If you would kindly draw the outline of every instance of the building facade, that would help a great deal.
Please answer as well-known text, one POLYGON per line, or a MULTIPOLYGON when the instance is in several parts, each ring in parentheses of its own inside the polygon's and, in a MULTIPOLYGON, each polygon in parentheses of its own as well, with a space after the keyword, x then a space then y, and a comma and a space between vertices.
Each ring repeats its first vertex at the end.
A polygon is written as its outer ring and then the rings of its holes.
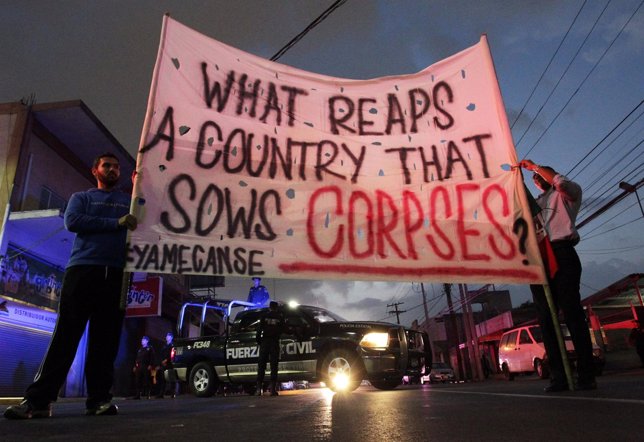
MULTIPOLYGON (((0 104, 0 218, 3 222, 0 237, 0 343, 3 362, 0 366, 0 396, 20 396, 36 374, 54 328, 64 269, 69 258, 74 236, 64 228, 63 212, 72 193, 95 187, 96 182, 91 173, 93 158, 105 152, 116 154, 121 166, 121 190, 130 194, 132 184, 129 178, 135 167, 135 160, 81 100, 42 104, 12 103, 0 104)), ((165 333, 174 330, 177 315, 185 293, 185 278, 180 276, 136 274, 128 298, 128 306, 116 368, 115 393, 123 396, 130 392, 132 367, 141 336, 149 335, 153 345, 160 349, 164 343, 165 333)), ((60 396, 81 396, 85 395, 84 368, 86 344, 84 337, 60 396)))

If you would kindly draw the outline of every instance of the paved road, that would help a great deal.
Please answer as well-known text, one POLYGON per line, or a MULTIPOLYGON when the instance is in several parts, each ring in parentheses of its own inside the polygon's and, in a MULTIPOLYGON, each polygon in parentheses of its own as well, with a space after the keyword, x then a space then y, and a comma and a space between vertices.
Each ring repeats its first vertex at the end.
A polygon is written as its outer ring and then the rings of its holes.
POLYGON ((512 383, 498 379, 479 383, 404 386, 392 391, 378 391, 369 386, 362 386, 355 392, 345 395, 333 394, 326 389, 313 389, 282 393, 280 397, 221 396, 205 399, 182 396, 176 399, 118 400, 120 416, 82 417, 84 402, 77 400, 62 400, 55 404, 54 418, 28 421, 10 421, 0 418, 0 440, 12 441, 37 440, 80 440, 163 441, 167 440, 268 441, 482 441, 575 441, 644 440, 644 370, 629 370, 628 372, 608 374, 600 378, 599 390, 548 394, 541 392, 546 383, 534 377, 520 377, 512 383))

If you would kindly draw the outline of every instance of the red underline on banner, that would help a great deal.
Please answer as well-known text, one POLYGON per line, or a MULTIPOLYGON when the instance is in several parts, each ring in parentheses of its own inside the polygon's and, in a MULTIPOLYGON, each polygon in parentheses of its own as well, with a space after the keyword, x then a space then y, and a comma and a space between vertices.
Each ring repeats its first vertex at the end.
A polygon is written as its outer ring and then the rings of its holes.
POLYGON ((301 262, 279 264, 279 269, 286 273, 297 273, 306 271, 319 273, 328 272, 346 274, 350 273, 376 275, 395 275, 424 276, 430 275, 447 276, 500 276, 518 278, 525 278, 539 280, 539 275, 533 271, 517 269, 482 269, 463 267, 427 267, 423 268, 387 267, 383 267, 356 265, 312 264, 301 262))

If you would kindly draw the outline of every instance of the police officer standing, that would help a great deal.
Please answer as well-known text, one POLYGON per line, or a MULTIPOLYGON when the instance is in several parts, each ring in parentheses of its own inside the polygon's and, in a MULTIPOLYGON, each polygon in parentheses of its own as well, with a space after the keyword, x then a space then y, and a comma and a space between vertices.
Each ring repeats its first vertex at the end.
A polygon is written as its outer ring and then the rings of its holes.
POLYGON ((264 308, 269 304, 270 298, 269 292, 265 286, 261 284, 261 277, 252 277, 253 284, 249 291, 247 302, 254 304, 254 307, 248 307, 251 308, 264 308))
POLYGON ((166 393, 167 384, 169 384, 171 397, 175 399, 176 393, 176 376, 172 364, 171 354, 174 345, 173 340, 174 336, 172 332, 168 332, 166 335, 166 343, 161 351, 160 360, 160 364, 157 368, 156 373, 156 381, 158 390, 156 398, 163 398, 166 393), (166 383, 165 376, 166 370, 168 373, 168 383, 166 383))
POLYGON ((149 339, 147 336, 143 336, 141 340, 141 347, 138 349, 134 366, 133 371, 135 377, 136 389, 136 393, 133 399, 141 399, 141 393, 145 397, 149 397, 151 389, 152 379, 151 373, 153 368, 153 362, 155 358, 154 349, 149 344, 149 339))
POLYGON ((280 350, 280 336, 283 331, 285 326, 285 322, 283 314, 278 311, 278 303, 272 300, 269 305, 269 311, 263 315, 260 321, 260 325, 257 330, 256 337, 257 342, 260 347, 259 356, 257 386, 256 395, 261 396, 266 367, 268 359, 270 358, 271 396, 278 396, 277 388, 278 366, 280 350))

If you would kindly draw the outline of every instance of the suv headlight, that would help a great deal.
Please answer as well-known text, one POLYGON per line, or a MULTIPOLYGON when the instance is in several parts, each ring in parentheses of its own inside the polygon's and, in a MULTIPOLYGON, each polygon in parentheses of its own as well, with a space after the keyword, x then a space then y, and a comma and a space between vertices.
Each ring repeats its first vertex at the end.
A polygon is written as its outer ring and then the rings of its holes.
POLYGON ((360 346, 375 349, 383 349, 387 348, 389 339, 389 334, 386 332, 372 332, 365 335, 360 342, 360 346))

